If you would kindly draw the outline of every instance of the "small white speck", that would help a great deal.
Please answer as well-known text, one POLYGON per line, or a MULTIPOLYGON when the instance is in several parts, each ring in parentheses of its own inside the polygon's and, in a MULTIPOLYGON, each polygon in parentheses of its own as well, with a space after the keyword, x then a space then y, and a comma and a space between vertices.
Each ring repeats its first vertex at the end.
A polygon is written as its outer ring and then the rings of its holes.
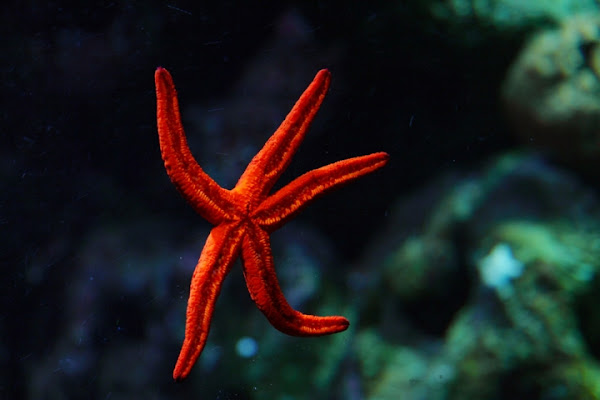
POLYGON ((509 286, 510 280, 521 275, 524 264, 513 256, 511 248, 507 243, 500 243, 495 245, 487 256, 480 260, 479 265, 479 270, 483 283, 489 287, 501 290, 509 286))

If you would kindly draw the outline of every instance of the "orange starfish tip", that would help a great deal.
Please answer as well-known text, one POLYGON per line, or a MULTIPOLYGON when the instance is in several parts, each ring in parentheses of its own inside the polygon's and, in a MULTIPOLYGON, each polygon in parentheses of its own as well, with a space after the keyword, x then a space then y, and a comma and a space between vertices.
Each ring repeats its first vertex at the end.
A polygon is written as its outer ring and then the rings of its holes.
POLYGON ((225 277, 229 272, 236 258, 241 255, 245 280, 251 298, 275 328, 289 335, 302 336, 318 336, 341 332, 348 328, 350 322, 342 316, 319 316, 304 314, 292 308, 283 295, 275 271, 269 234, 289 220, 308 204, 321 195, 378 169, 385 165, 389 157, 387 153, 381 152, 339 161, 305 173, 271 195, 272 187, 288 165, 303 139, 322 102, 329 87, 330 73, 327 69, 320 70, 276 131, 252 160, 232 190, 223 189, 203 171, 190 152, 181 121, 176 91, 170 73, 159 66, 155 73, 157 104, 157 122, 160 147, 166 170, 175 187, 197 212, 214 225, 207 239, 192 277, 186 317, 185 339, 172 375, 176 381, 187 377, 206 344, 216 300, 225 277))

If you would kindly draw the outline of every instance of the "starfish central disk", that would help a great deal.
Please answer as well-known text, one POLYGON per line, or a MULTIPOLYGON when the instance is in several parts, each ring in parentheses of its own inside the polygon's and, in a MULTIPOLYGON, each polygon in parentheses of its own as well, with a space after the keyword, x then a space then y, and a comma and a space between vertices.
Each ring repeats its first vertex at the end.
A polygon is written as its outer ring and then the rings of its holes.
POLYGON ((282 293, 275 271, 269 235, 288 221, 320 195, 382 167, 388 161, 388 153, 381 152, 339 161, 305 173, 271 195, 271 189, 288 165, 303 139, 325 96, 330 84, 330 72, 321 69, 296 103, 281 125, 252 160, 232 190, 224 189, 206 174, 191 154, 181 121, 176 90, 170 73, 160 66, 155 73, 157 105, 157 121, 160 147, 166 171, 175 187, 199 214, 214 225, 207 239, 192 277, 186 316, 186 325, 184 342, 173 372, 174 380, 181 380, 187 377, 205 346, 216 301, 224 279, 237 257, 241 256, 244 276, 251 298, 274 327, 287 334, 297 336, 316 336, 336 333, 347 329, 349 321, 341 316, 316 316, 301 313, 290 306, 282 293))

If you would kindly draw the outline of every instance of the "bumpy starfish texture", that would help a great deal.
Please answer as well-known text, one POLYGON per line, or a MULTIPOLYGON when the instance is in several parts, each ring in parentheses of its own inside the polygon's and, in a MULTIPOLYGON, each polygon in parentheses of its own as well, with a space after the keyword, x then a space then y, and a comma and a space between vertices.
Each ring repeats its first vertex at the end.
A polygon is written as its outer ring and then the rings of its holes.
POLYGON ((290 163, 324 98, 330 83, 330 73, 326 70, 319 71, 312 82, 296 103, 281 125, 252 160, 232 190, 223 189, 203 171, 190 152, 181 122, 176 90, 170 73, 160 66, 155 73, 157 104, 157 119, 160 147, 166 170, 175 187, 200 215, 214 225, 207 239, 192 278, 187 310, 184 342, 173 372, 174 380, 181 380, 187 377, 205 345, 216 300, 225 277, 229 272, 237 256, 241 255, 246 284, 252 299, 274 327, 287 334, 297 336, 316 336, 336 333, 347 329, 349 321, 341 316, 317 316, 304 314, 293 309, 285 299, 277 279, 271 250, 269 234, 287 222, 313 200, 328 191, 385 166, 389 156, 383 152, 342 160, 305 173, 274 193, 269 193, 276 181, 290 163))

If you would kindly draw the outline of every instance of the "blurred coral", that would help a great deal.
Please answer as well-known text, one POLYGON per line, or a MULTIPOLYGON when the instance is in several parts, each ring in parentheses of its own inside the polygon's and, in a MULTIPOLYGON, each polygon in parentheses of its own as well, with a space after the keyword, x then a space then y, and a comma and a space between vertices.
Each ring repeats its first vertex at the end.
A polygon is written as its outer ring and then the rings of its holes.
POLYGON ((591 165, 598 167, 600 160, 600 51, 600 14, 580 14, 567 19, 557 28, 538 33, 532 37, 510 69, 502 89, 502 96, 509 118, 514 124, 516 132, 523 143, 536 148, 547 150, 554 156, 588 173, 597 174, 596 169, 590 170, 591 165))
POLYGON ((540 157, 523 154, 508 154, 498 158, 480 173, 461 178, 451 175, 432 184, 399 204, 392 225, 407 223, 401 220, 418 204, 430 204, 430 211, 403 228, 389 229, 390 235, 380 238, 387 245, 374 248, 364 257, 363 265, 374 265, 383 257, 385 267, 359 303, 363 324, 358 328, 356 346, 368 398, 392 399, 400 389, 404 399, 482 399, 522 398, 593 399, 600 397, 600 365, 593 357, 599 350, 595 336, 599 322, 591 308, 598 298, 600 231, 600 204, 592 191, 579 183, 575 177, 551 166, 540 157), (515 376, 515 385, 506 388, 502 383, 509 376, 515 376), (562 395, 557 396, 555 388, 560 386, 562 395), (572 373, 577 368, 583 372, 577 376, 572 373))

